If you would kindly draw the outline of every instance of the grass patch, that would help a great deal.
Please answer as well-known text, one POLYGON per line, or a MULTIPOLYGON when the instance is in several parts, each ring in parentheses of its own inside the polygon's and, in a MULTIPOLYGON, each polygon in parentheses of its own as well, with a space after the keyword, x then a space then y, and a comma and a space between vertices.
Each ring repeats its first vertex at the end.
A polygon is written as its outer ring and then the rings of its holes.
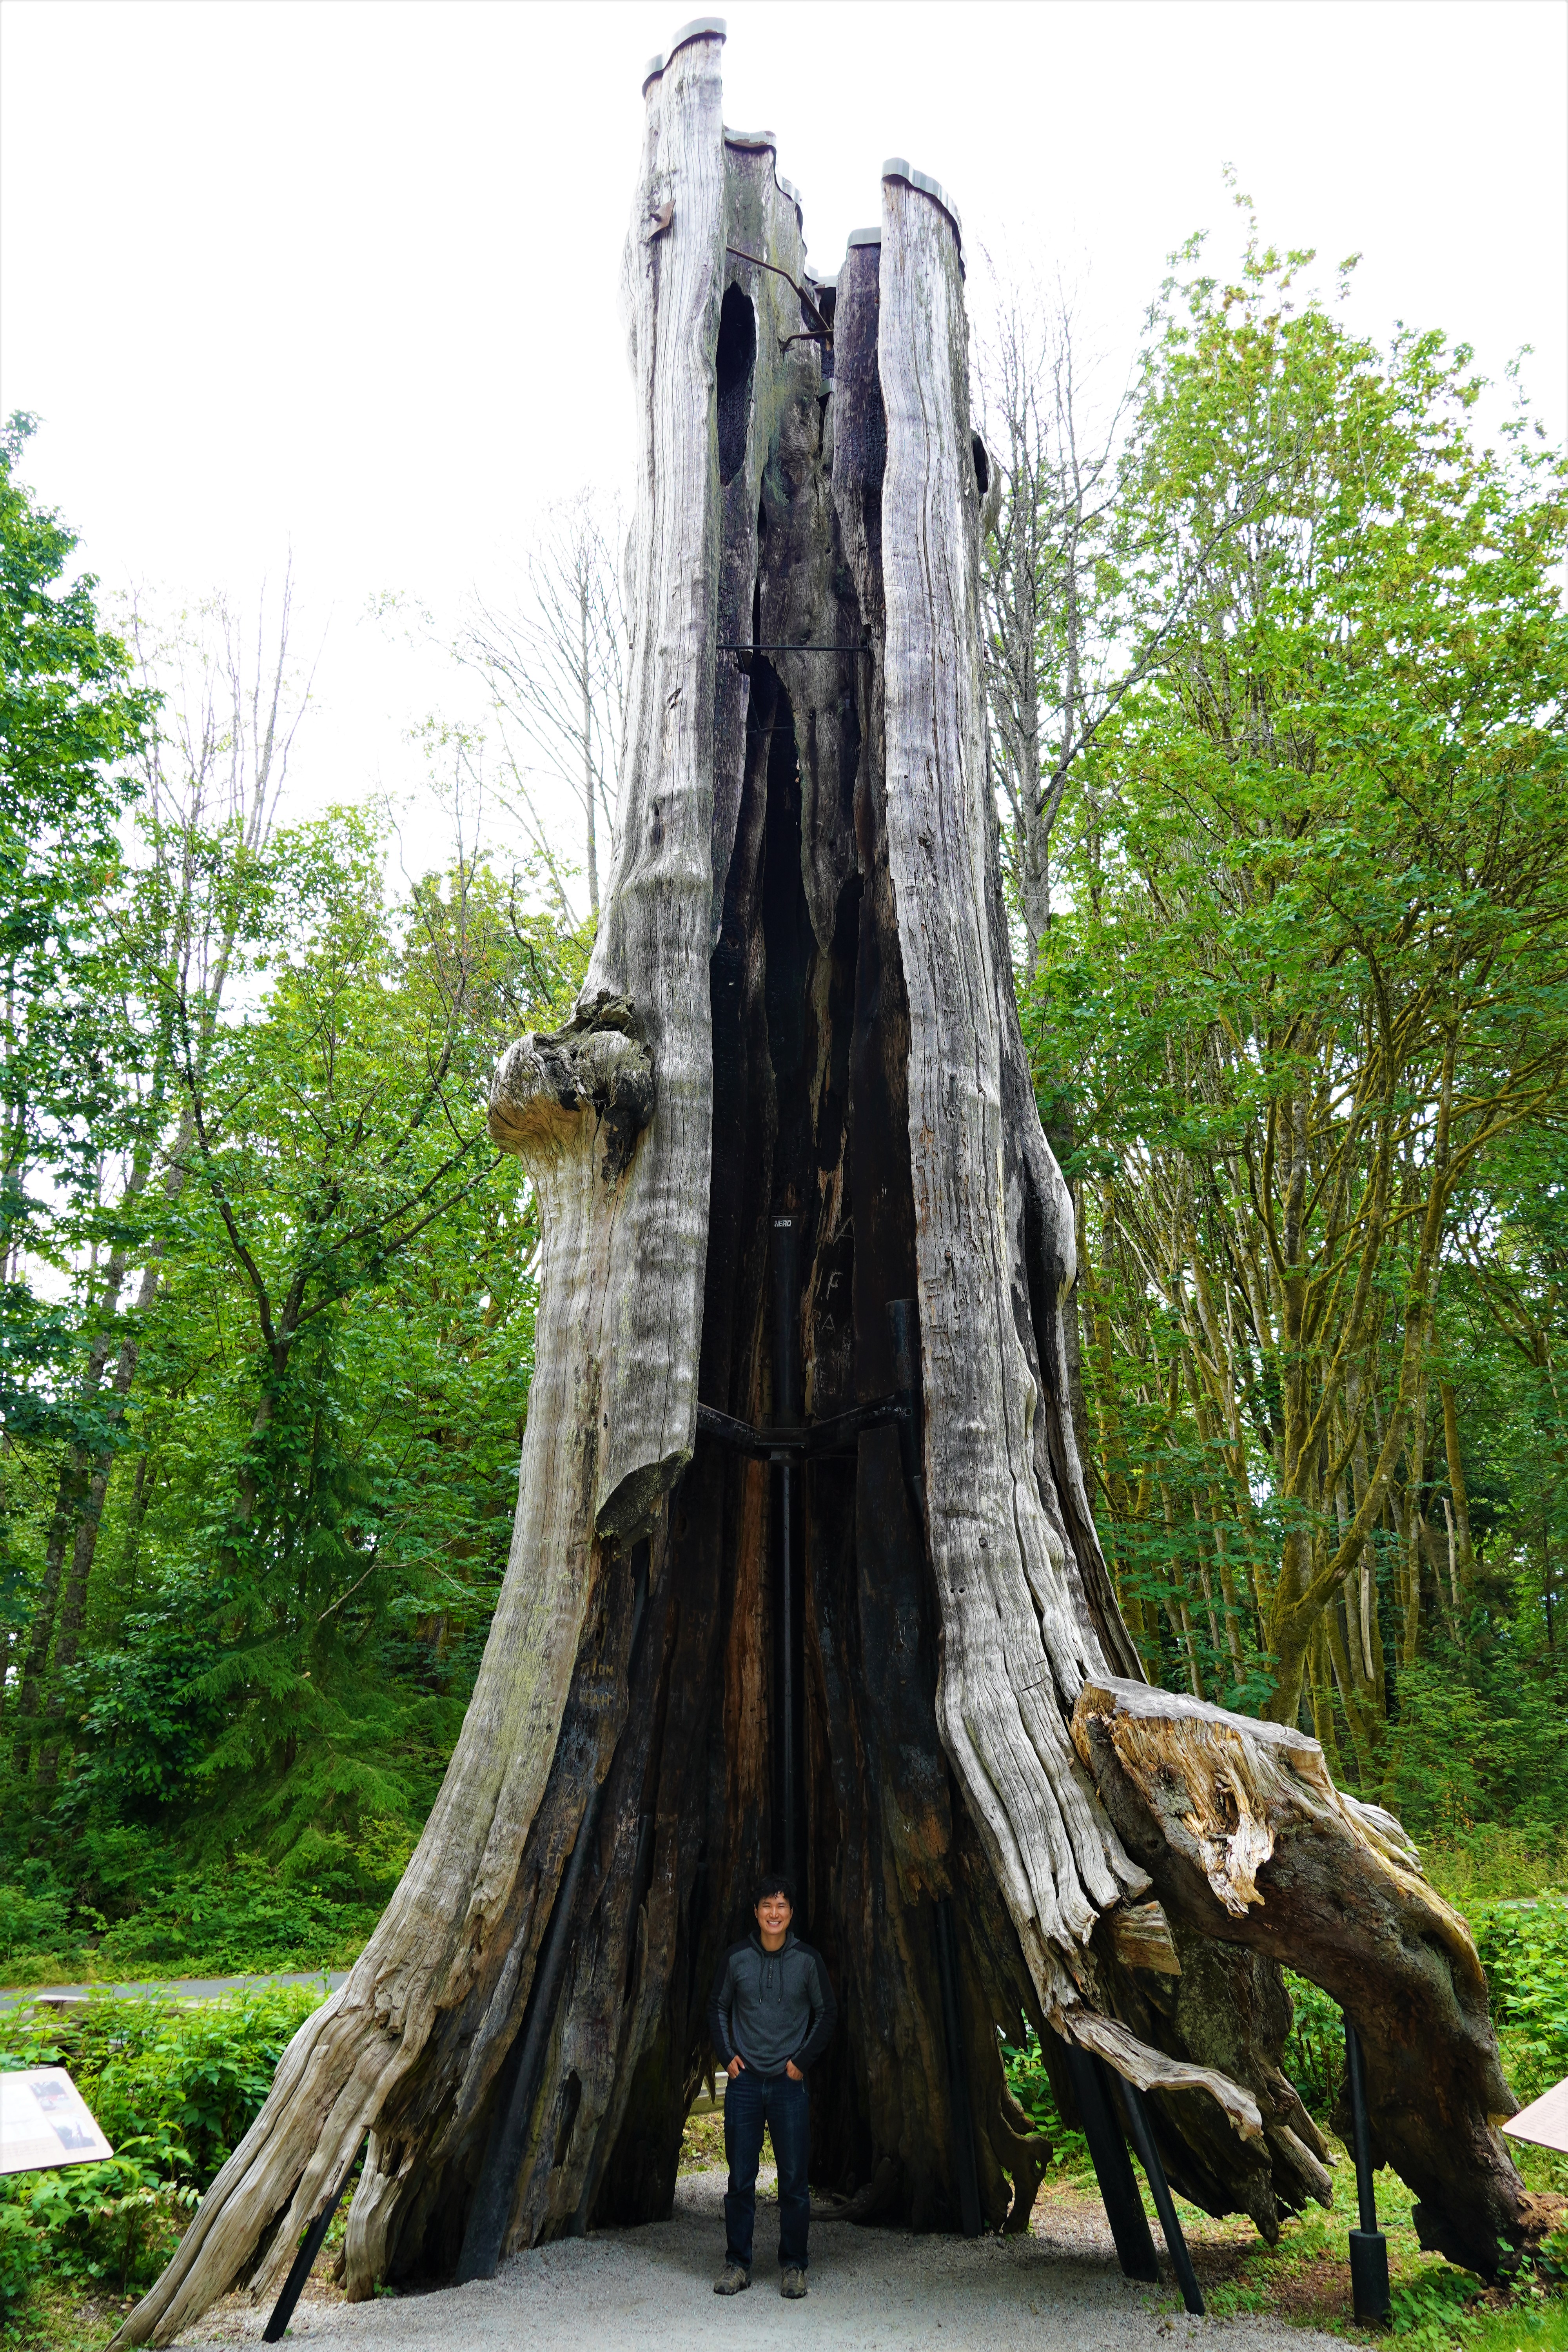
MULTIPOLYGON (((1391 2330, 1360 2326, 1352 2316, 1347 2235, 1357 2221, 1353 2166, 1348 2151, 1330 2140, 1341 2160, 1333 2171, 1334 2202, 1331 2211, 1311 2205, 1300 2217, 1284 2221, 1278 2246, 1268 2249, 1244 2215, 1214 2220, 1178 2196, 1174 2201, 1209 2313, 1214 2318, 1267 2317, 1336 2334, 1356 2344, 1385 2342, 1391 2335, 1413 2352, 1568 2352, 1568 2303, 1562 2286, 1527 2279, 1512 2289, 1485 2289, 1478 2279, 1422 2251, 1411 2221, 1412 2194, 1390 2170, 1377 2176, 1378 2221, 1387 2238, 1394 2310, 1391 2330)), ((1092 2175, 1047 2183, 1035 2210, 1034 2229, 1048 2234, 1052 2204, 1100 2208, 1092 2175)), ((1171 2276, 1152 2199, 1141 2172, 1137 2173, 1166 2282, 1171 2276)), ((1160 2309, 1178 2314, 1180 2299, 1169 2283, 1157 2294, 1160 2309)))
POLYGON ((711 2169, 725 2163, 724 2118, 721 2103, 717 2108, 689 2115, 684 2126, 679 2165, 679 2176, 711 2169))
POLYGON ((1486 1825, 1460 1833, 1453 1832, 1420 1844, 1423 1868, 1435 1888, 1468 1917, 1472 1906, 1505 1900, 1532 1899, 1545 1893, 1568 1893, 1568 1832, 1486 1825))

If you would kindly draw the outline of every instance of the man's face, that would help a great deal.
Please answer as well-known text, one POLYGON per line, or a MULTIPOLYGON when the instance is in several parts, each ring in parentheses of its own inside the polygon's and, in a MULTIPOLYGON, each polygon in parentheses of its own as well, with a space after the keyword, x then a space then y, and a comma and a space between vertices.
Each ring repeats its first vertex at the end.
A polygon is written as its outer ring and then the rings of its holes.
POLYGON ((756 1916, 760 1929, 765 1935, 778 1935, 787 1930, 793 1916, 792 1906, 783 1893, 773 1893, 764 1896, 756 1906, 756 1916))

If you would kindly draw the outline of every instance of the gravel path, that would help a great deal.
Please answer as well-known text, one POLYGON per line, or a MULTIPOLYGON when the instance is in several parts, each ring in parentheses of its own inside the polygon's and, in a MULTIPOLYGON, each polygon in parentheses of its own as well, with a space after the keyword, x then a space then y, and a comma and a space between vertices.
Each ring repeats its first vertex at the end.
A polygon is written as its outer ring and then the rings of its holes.
MULTIPOLYGON (((351 2305, 312 2290, 295 2311, 289 2339, 338 2352, 477 2352, 504 2346, 511 2352, 631 2352, 799 2336, 830 2352, 1155 2352, 1202 2340, 1227 2352, 1345 2352, 1339 2338, 1257 2317, 1211 2322, 1187 2318, 1173 2293, 1122 2280, 1103 2219, 1090 2210, 1042 2204, 1027 2238, 971 2241, 905 2234, 815 2217, 810 2294, 803 2304, 784 2304, 775 2294, 776 2208, 770 2193, 759 2197, 756 2272, 748 2296, 724 2301, 710 2291, 722 2256, 722 2172, 707 2170, 679 2180, 671 2221, 554 2243, 508 2262, 495 2281, 443 2292, 351 2305)), ((236 2300, 180 2342, 184 2348, 258 2341, 266 2317, 236 2300)))
POLYGON ((176 1998, 186 2000, 211 2001, 237 1991, 257 1990, 277 1985, 323 1986, 333 1991, 348 1980, 346 1970, 319 1970, 312 1973, 263 1974, 213 1978, 187 1978, 148 1979, 115 1984, 77 1983, 0 1990, 0 2011, 30 2002, 44 2004, 87 2003, 95 1996, 118 1998, 176 1998))

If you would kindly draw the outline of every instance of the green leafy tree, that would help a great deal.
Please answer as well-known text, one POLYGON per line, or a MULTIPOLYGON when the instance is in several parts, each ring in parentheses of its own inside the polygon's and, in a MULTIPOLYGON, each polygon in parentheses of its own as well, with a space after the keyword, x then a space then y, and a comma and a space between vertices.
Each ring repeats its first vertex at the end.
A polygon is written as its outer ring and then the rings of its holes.
POLYGON ((1196 275, 1167 285, 1126 488, 1173 578, 1198 572, 1159 669, 1124 699, 1086 763, 1071 835, 1071 911, 1057 921, 1036 1003, 1047 1092, 1070 1092, 1085 1150, 1085 1291, 1109 1517, 1125 1588, 1146 1643, 1162 1600, 1187 1678, 1245 1692, 1256 1661, 1272 1682, 1267 1711, 1292 1720, 1309 1685, 1323 1732, 1334 1686, 1363 1763, 1380 1741, 1385 1684, 1373 1599, 1379 1529, 1395 1516, 1394 1641, 1411 1663, 1421 1626, 1421 1510, 1439 1278, 1459 1213, 1500 1140, 1549 1115, 1568 1067, 1568 639, 1559 593, 1567 509, 1563 462, 1517 429, 1489 448, 1472 430, 1479 387, 1464 348, 1405 335, 1383 357, 1292 289, 1305 255, 1280 256, 1252 238, 1238 284, 1196 275), (1212 1632, 1206 1662, 1194 1626, 1199 1583, 1212 1632), (1261 466, 1268 488, 1227 527, 1261 466))
POLYGON ((205 1059, 236 960, 247 950, 258 896, 251 886, 305 703, 289 685, 289 583, 269 653, 264 604, 253 655, 222 599, 183 619, 174 643, 160 643, 141 612, 132 609, 127 637, 144 700, 158 707, 127 779, 136 804, 120 826, 124 850, 114 887, 97 898, 90 916, 93 955, 82 976, 101 1040, 99 1093, 78 1179, 61 1199, 57 1223, 56 1280, 68 1286, 76 1337, 69 1369, 56 1380, 74 1400, 74 1424, 58 1455, 40 1575, 34 1590, 15 1710, 17 1753, 47 1792, 58 1774, 62 1691, 79 1654, 103 1507, 137 1370, 142 1331, 163 1279, 162 1245, 146 1223, 146 1194, 174 1200, 183 1185, 182 1146, 189 1142, 189 1105, 176 1085, 175 1000, 195 1005, 195 1059, 205 1059))
POLYGON ((142 743, 151 718, 151 697, 132 686, 124 646, 99 625, 91 577, 64 582, 76 541, 53 512, 40 508, 14 476, 34 421, 18 414, 0 432, 0 1021, 4 1022, 0 1111, 0 1245, 4 1250, 5 1340, 0 1406, 11 1434, 59 1420, 39 1370, 57 1360, 60 1327, 19 1279, 26 1257, 55 1258, 56 1192, 69 1189, 91 1160, 91 1123, 103 1094, 105 1039, 98 1005, 94 910, 121 871, 118 818, 136 788, 126 765, 142 743))
POLYGON ((186 1823, 198 1847, 257 1840, 294 1856, 291 1867, 351 1889, 364 1877, 354 1854, 366 1822, 421 1819, 454 1737, 504 1559, 532 1339, 531 1205, 512 1164, 495 1154, 483 1126, 489 1069, 504 1038, 552 1016, 582 970, 582 944, 515 913, 508 892, 472 864, 419 886, 399 918, 384 901, 379 846, 361 818, 342 814, 280 837, 255 877, 269 945, 260 1001, 217 1031, 203 1065, 181 1064, 191 1112, 183 1187, 164 1211, 165 1286, 144 1343, 133 1480, 109 1516, 110 1566, 82 1699, 83 1741, 71 1805, 127 1801, 135 1818, 186 1823))
MULTIPOLYGON (((137 788, 133 763, 153 722, 153 696, 133 682, 125 646, 100 625, 91 577, 67 578, 76 540, 55 513, 39 506, 16 475, 35 420, 16 414, 0 432, 0 1446, 4 1446, 0 1516, 7 1660, 26 1595, 13 1530, 16 1513, 37 1510, 38 1444, 91 1447, 100 1435, 94 1387, 72 1377, 80 1351, 108 1350, 107 1333, 84 1333, 71 1283, 83 1209, 93 1205, 101 1158, 123 1140, 124 1071, 140 1062, 140 1040, 119 1020, 116 954, 100 917, 121 886, 123 860, 119 824, 137 788)), ((48 1547, 57 1581, 68 1529, 51 1526, 48 1547)))

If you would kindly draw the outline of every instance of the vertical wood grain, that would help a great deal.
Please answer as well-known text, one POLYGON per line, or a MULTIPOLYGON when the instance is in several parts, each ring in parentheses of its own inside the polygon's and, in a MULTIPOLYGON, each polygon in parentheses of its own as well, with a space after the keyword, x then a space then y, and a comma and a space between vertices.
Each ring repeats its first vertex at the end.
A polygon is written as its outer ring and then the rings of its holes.
POLYGON ((1035 1422, 1043 1402, 1016 1325, 1014 1290, 1020 1272, 1008 1206, 1008 1146, 1004 1116, 1005 1029, 1016 1022, 1010 976, 990 923, 995 869, 979 677, 978 501, 968 418, 966 333, 956 232, 943 207, 903 180, 884 180, 879 358, 887 423, 887 464, 881 500, 889 846, 910 1023, 909 1123, 916 1209, 930 1543, 944 1630, 938 1706, 945 1741, 1043 1986, 1061 1990, 1099 1912, 1144 1878, 1124 1854, 1070 1748, 1065 1719, 1087 1675, 1103 1669, 1095 1630, 1074 1607, 1062 1535, 1045 1516, 1034 1463, 1035 1422))
POLYGON ((597 1528, 626 1540, 645 1530, 654 1506, 690 1455, 694 1434, 710 1159, 712 1082, 708 971, 712 885, 714 714, 712 704, 721 501, 714 425, 714 355, 724 274, 725 180, 720 39, 700 37, 679 47, 648 95, 647 142, 624 267, 640 429, 630 586, 633 629, 620 797, 601 925, 584 994, 627 996, 637 1008, 654 1064, 657 1097, 610 1240, 595 1512, 597 1528), (668 227, 648 234, 666 204, 674 207, 668 227))

